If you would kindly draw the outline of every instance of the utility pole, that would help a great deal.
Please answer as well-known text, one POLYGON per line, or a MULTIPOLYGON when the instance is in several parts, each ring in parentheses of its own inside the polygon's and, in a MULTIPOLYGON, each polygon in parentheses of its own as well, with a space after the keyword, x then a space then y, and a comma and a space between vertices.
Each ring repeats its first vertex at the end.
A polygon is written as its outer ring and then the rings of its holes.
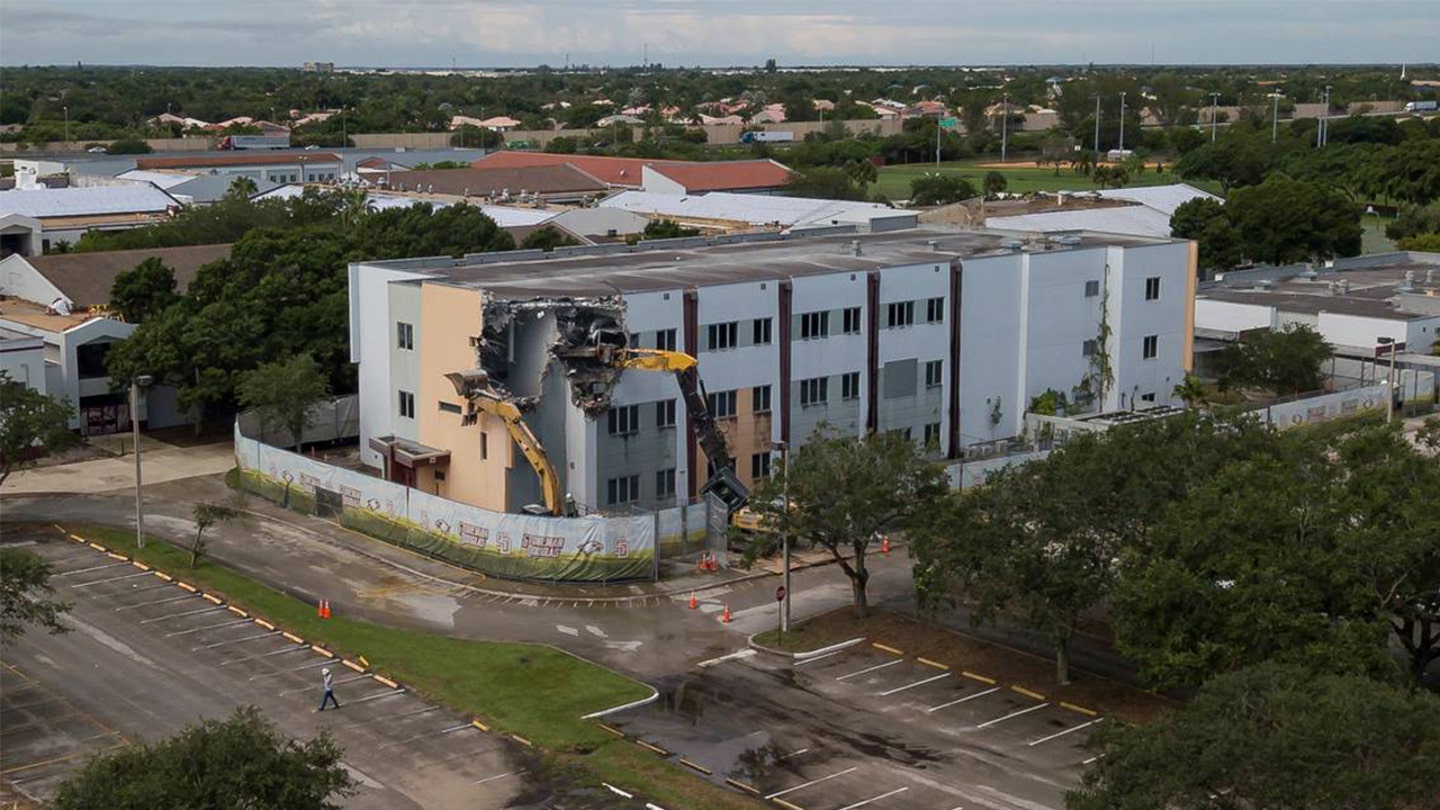
POLYGON ((784 592, 781 609, 780 629, 782 634, 790 630, 791 606, 791 569, 790 550, 791 546, 788 528, 788 521, 791 516, 788 480, 789 475, 788 460, 788 443, 782 441, 779 446, 781 452, 783 472, 785 476, 782 489, 787 529, 782 538, 782 556, 783 574, 782 585, 784 592))
POLYGON ((1100 135, 1101 113, 1101 96, 1097 93, 1095 97, 1096 102, 1095 123, 1094 148, 1097 160, 1100 153, 1100 135))
POLYGON ((1005 163, 1007 158, 1008 136, 1008 92, 1002 94, 1002 143, 1001 162, 1005 163))
POLYGON ((1397 342, 1394 338, 1386 336, 1377 337, 1377 343, 1387 347, 1390 358, 1390 371, 1387 383, 1387 396, 1386 419, 1387 424, 1393 421, 1396 380, 1396 356, 1398 347, 1397 342))
POLYGON ((1211 123, 1212 137, 1212 143, 1216 142, 1217 138, 1218 114, 1218 93, 1212 92, 1210 96, 1212 100, 1212 119, 1211 123))
POLYGON ((1272 92, 1272 144, 1276 143, 1278 135, 1278 105, 1279 91, 1272 92))
POLYGON ((68 121, 68 105, 63 107, 65 122, 64 128, 65 132, 65 138, 67 149, 70 141, 70 133, 68 121))
POLYGON ((1120 118, 1119 139, 1118 150, 1124 152, 1124 137, 1125 113, 1126 109, 1125 100, 1126 92, 1120 92, 1120 118))
POLYGON ((935 155, 935 163, 938 171, 940 162, 941 144, 941 130, 940 121, 937 117, 936 122, 936 132, 935 155))

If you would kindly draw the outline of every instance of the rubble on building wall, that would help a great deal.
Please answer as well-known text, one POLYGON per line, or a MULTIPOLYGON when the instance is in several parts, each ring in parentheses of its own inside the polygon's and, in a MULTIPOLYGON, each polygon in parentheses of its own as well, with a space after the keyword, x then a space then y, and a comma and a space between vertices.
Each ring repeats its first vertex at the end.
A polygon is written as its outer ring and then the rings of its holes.
POLYGON ((493 387, 526 411, 534 407, 551 358, 559 360, 570 385, 572 402, 591 416, 607 410, 622 369, 612 362, 617 349, 625 348, 628 338, 623 301, 618 297, 588 298, 539 298, 522 301, 499 300, 486 296, 483 307, 483 331, 477 346, 478 365, 488 373, 493 387), (522 356, 537 338, 546 339, 549 358, 539 363, 525 363, 522 356), (540 336, 532 332, 537 329, 545 330, 540 336))

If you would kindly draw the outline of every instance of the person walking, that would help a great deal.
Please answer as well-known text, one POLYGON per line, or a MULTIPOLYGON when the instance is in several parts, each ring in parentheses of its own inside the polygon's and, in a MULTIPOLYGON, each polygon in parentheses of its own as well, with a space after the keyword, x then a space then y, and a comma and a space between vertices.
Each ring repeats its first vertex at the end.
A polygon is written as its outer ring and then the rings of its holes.
POLYGON ((322 669, 323 683, 323 694, 320 706, 318 711, 325 711, 327 702, 333 703, 335 709, 339 709, 340 705, 334 695, 332 674, 330 668, 326 667, 322 669))

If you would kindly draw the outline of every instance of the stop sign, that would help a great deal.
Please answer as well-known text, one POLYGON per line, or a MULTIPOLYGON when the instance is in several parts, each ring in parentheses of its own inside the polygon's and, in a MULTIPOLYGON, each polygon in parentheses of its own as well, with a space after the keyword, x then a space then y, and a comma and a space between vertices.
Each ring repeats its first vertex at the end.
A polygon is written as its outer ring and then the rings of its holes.
POLYGON ((776 601, 779 602, 784 600, 786 593, 786 589, 783 585, 776 588, 776 601))

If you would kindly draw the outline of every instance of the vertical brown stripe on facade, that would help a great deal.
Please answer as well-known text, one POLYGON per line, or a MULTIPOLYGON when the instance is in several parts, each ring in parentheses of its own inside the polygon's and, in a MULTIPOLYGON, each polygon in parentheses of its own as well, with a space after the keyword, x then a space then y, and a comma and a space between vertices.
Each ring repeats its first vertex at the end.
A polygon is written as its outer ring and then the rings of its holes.
POLYGON ((778 287, 779 365, 778 394, 780 398, 781 440, 788 445, 790 441, 791 411, 791 348, 793 289, 792 282, 787 280, 780 283, 778 287))
POLYGON ((949 387, 947 453, 947 458, 951 459, 958 458, 960 453, 960 390, 961 326, 960 319, 962 296, 962 268, 960 260, 952 260, 950 269, 949 312, 948 322, 950 329, 948 370, 949 374, 949 387))
MULTIPOLYGON (((686 290, 684 294, 682 305, 682 333, 681 340, 685 353, 698 358, 699 335, 698 330, 698 290, 686 290)), ((694 426, 687 417, 686 463, 688 496, 692 499, 697 495, 700 484, 701 471, 697 469, 697 439, 694 426)))
POLYGON ((866 362, 867 376, 867 400, 866 427, 868 433, 878 430, 879 372, 879 353, 878 349, 880 312, 879 308, 880 276, 878 271, 870 271, 867 280, 867 358, 866 362))

